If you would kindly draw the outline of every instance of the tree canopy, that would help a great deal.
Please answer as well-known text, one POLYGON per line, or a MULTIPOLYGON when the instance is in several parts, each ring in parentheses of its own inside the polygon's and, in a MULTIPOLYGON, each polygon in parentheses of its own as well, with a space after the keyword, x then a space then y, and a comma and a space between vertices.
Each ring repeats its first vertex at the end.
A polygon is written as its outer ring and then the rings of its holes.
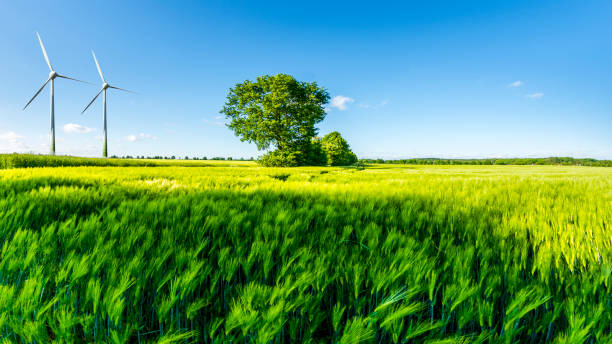
POLYGON ((350 146, 344 138, 342 138, 339 132, 335 131, 324 136, 321 140, 321 146, 327 157, 327 164, 333 166, 347 166, 356 163, 358 160, 355 154, 350 150, 350 146))
POLYGON ((255 143, 260 150, 276 147, 275 156, 280 157, 281 162, 276 165, 284 165, 281 160, 288 159, 294 162, 287 165, 303 164, 307 154, 304 150, 309 148, 312 138, 318 133, 315 124, 323 120, 326 114, 324 107, 329 100, 329 94, 325 89, 318 86, 316 82, 301 82, 289 75, 283 74, 260 76, 255 82, 247 80, 230 89, 225 105, 221 111, 231 122, 227 125, 243 141, 255 143))

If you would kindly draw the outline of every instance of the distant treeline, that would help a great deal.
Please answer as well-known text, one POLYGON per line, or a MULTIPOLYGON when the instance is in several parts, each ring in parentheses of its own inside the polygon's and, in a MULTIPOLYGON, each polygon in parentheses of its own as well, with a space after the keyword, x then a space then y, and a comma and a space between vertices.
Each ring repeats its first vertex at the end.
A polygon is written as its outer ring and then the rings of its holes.
MULTIPOLYGON (((169 166, 169 162, 145 160, 125 158, 112 158, 108 159, 102 158, 89 158, 66 156, 58 156, 27 154, 0 154, 0 169, 35 167, 55 167, 78 166, 106 166, 129 167, 129 166, 140 167, 169 166)), ((191 162, 182 164, 180 162, 173 162, 171 166, 207 166, 203 163, 201 164, 191 162)))
MULTIPOLYGON (((174 156, 166 157, 157 156, 153 157, 137 156, 112 157, 108 159, 100 158, 89 158, 66 156, 58 156, 27 154, 0 154, 0 169, 32 167, 92 166, 114 166, 121 167, 136 166, 149 167, 170 165, 177 166, 208 166, 203 161, 210 160, 243 161, 254 159, 236 159, 220 157, 215 157, 208 159, 204 157, 190 157, 178 158, 174 156), (201 163, 175 161, 171 162, 166 160, 178 160, 199 160, 201 163)), ((378 159, 362 159, 356 164, 361 165, 370 163, 383 164, 405 164, 428 165, 563 165, 612 167, 612 160, 576 159, 568 157, 551 157, 549 158, 499 159, 446 159, 430 158, 390 160, 378 159)))
POLYGON ((248 159, 243 158, 235 159, 232 157, 217 157, 207 158, 206 156, 202 157, 193 156, 193 157, 186 156, 182 157, 178 157, 174 155, 170 156, 139 156, 141 155, 133 156, 129 155, 123 156, 118 156, 114 155, 110 158, 119 159, 139 159, 162 160, 177 160, 175 159, 184 160, 224 160, 231 161, 235 160, 240 161, 254 161, 253 156, 248 159))
POLYGON ((156 156, 152 157, 140 156, 112 156, 109 158, 91 158, 67 156, 58 156, 31 154, 0 154, 0 169, 32 167, 53 167, 76 166, 109 166, 126 167, 130 166, 141 167, 167 166, 170 164, 173 166, 208 166, 204 163, 185 162, 183 165, 180 161, 153 161, 156 160, 195 160, 201 161, 212 160, 237 161, 250 161, 254 160, 253 158, 247 159, 242 158, 238 159, 234 159, 231 157, 215 157, 208 159, 205 157, 196 157, 156 156))
POLYGON ((121 159, 84 158, 67 156, 54 156, 46 155, 24 154, 0 154, 0 169, 31 167, 51 167, 74 166, 155 166, 155 162, 137 161, 121 159))
POLYGON ((361 159, 360 162, 365 163, 390 164, 406 164, 429 165, 542 165, 589 166, 612 167, 612 160, 581 159, 577 159, 569 157, 549 157, 547 158, 522 158, 500 159, 450 159, 428 158, 402 159, 395 160, 373 159, 361 159))

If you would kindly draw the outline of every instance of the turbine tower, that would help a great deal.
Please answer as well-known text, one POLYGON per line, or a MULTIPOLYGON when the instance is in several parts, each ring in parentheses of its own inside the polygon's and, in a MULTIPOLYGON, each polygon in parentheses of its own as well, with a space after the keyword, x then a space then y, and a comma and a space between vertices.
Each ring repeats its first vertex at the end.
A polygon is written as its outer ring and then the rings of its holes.
POLYGON ((50 127, 51 125, 50 134, 50 154, 55 156, 55 124, 54 101, 54 81, 57 77, 76 81, 80 82, 87 83, 87 82, 76 79, 59 74, 55 72, 51 64, 46 51, 40 35, 36 32, 43 54, 50 71, 48 79, 36 93, 28 102, 23 109, 24 111, 32 101, 36 98, 50 81, 50 127))
POLYGON ((115 89, 131 93, 136 93, 131 91, 110 85, 106 82, 98 62, 94 52, 92 49, 92 54, 98 71, 102 81, 103 82, 102 87, 100 90, 82 112, 82 114, 89 108, 101 93, 103 93, 103 153, 103 157, 106 158, 107 156, 107 121, 106 90, 109 88, 115 89))

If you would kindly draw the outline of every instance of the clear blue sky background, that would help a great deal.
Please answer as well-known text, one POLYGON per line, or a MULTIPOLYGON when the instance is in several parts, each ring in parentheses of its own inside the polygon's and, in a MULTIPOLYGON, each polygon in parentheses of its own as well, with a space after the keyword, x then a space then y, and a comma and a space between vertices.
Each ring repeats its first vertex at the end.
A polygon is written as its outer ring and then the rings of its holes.
POLYGON ((321 135, 338 129, 360 157, 509 157, 562 156, 612 158, 612 2, 608 1, 419 1, 391 3, 375 2, 281 1, 277 2, 207 1, 73 1, 5 1, 0 12, 0 151, 48 152, 49 94, 46 89, 25 112, 20 109, 47 78, 48 71, 34 32, 40 32, 56 72, 96 83, 95 87, 61 79, 56 81, 57 154, 101 156, 102 103, 98 100, 84 116, 79 113, 99 89, 100 82, 90 51, 95 50, 107 80, 116 86, 138 91, 139 95, 109 91, 109 154, 255 157, 260 154, 252 144, 240 142, 218 117, 229 88, 239 82, 265 74, 288 73, 300 80, 318 82, 339 100, 319 126, 321 135))

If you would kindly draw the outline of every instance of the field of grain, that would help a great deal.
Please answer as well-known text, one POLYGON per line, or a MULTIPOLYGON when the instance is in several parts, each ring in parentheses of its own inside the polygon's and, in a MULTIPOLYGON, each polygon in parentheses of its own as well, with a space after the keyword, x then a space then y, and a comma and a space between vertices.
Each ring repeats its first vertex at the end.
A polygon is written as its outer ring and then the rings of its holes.
POLYGON ((60 342, 124 342, 285 343, 296 342, 347 343, 427 342, 436 343, 515 343, 552 341, 560 343, 612 342, 612 169, 592 167, 530 166, 437 166, 375 165, 362 168, 262 168, 251 162, 226 162, 199 166, 18 168, 0 171, 0 335, 5 342, 35 343, 60 342))

